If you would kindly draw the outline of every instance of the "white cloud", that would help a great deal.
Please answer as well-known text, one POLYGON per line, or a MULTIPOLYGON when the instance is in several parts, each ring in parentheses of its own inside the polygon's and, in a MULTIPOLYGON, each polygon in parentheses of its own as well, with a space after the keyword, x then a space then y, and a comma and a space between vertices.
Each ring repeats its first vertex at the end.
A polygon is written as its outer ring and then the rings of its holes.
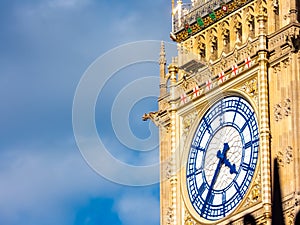
POLYGON ((79 153, 76 149, 71 150, 62 148, 60 153, 53 149, 46 150, 44 147, 42 151, 24 149, 23 150, 17 149, 13 149, 1 153, 0 169, 0 224, 22 224, 21 220, 25 219, 26 224, 71 224, 74 216, 74 207, 83 204, 90 198, 95 196, 100 197, 102 196, 111 197, 120 190, 121 187, 110 183, 95 174, 84 162, 79 153))
MULTIPOLYGON (((127 187, 120 185, 114 184, 105 180, 94 172, 87 165, 72 141, 68 140, 63 140, 62 142, 52 143, 33 144, 21 147, 16 147, 8 149, 3 149, 0 153, 0 224, 18 225, 21 224, 32 225, 73 224, 78 209, 87 205, 91 199, 111 199, 114 203, 113 214, 117 212, 124 225, 147 224, 151 225, 158 224, 159 218, 159 201, 153 192, 157 187, 127 187), (44 145, 51 146, 50 148, 44 145)), ((113 215, 106 215, 109 217, 113 215)))

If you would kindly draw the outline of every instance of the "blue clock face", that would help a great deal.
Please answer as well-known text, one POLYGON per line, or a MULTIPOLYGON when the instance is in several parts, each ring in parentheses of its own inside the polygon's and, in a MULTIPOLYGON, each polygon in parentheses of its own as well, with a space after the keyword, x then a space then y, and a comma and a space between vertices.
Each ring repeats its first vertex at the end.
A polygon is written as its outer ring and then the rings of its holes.
POLYGON ((236 96, 230 96, 222 99, 215 103, 206 113, 201 120, 192 140, 188 156, 186 178, 189 199, 197 213, 204 219, 212 221, 222 219, 234 211, 245 195, 252 180, 258 159, 259 135, 257 119, 254 111, 250 104, 243 98, 236 96))

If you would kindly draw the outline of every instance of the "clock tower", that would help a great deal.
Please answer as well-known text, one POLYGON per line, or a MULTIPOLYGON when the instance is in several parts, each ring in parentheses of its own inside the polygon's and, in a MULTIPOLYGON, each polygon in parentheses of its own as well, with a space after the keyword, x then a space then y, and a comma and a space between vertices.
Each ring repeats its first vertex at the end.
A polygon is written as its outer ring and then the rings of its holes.
POLYGON ((274 182, 274 159, 277 159, 281 190, 282 212, 286 224, 293 224, 300 207, 300 46, 300 5, 299 0, 199 0, 172 2, 172 29, 170 36, 173 41, 177 42, 178 54, 169 65, 166 65, 164 45, 161 46, 160 61, 160 92, 158 112, 147 114, 159 126, 160 140, 161 181, 160 188, 161 225, 238 224, 243 224, 244 215, 251 215, 256 224, 271 224, 273 204, 274 182))

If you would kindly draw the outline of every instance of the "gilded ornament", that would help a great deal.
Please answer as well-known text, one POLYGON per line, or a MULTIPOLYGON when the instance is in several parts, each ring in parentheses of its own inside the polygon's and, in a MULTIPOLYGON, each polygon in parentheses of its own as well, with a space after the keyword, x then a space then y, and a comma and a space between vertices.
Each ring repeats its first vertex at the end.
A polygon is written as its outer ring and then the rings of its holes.
POLYGON ((257 78, 255 78, 251 80, 244 83, 244 84, 241 88, 242 91, 246 93, 251 97, 252 97, 257 104, 258 104, 258 87, 257 78))
POLYGON ((187 210, 185 212, 184 225, 196 225, 196 223, 192 218, 190 214, 189 214, 187 210))
POLYGON ((261 177, 260 173, 259 173, 255 181, 254 185, 253 185, 249 194, 246 200, 244 207, 249 207, 257 203, 261 200, 261 177))

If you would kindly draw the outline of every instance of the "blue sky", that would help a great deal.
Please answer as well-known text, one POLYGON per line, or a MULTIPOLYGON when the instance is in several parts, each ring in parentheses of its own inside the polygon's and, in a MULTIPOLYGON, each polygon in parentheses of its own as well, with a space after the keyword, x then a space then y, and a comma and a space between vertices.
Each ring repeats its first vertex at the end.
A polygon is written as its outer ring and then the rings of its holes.
MULTIPOLYGON (((98 57, 118 46, 135 41, 150 40, 162 40, 169 41, 169 33, 171 29, 171 1, 155 0, 108 1, 94 0, 3 0, 0 4, 0 99, 1 103, 0 122, 0 224, 13 225, 98 225, 115 224, 133 225, 137 224, 152 225, 159 223, 159 184, 137 187, 120 185, 103 178, 90 167, 83 158, 74 138, 72 123, 72 106, 77 86, 88 68, 98 57)), ((114 74, 100 94, 95 109, 95 119, 99 136, 111 154, 123 161, 137 166, 158 162, 158 149, 145 153, 133 150, 119 141, 114 132, 110 119, 114 99, 117 95, 113 94, 132 82, 143 76, 158 75, 158 66, 152 63, 144 63, 126 67, 114 74)), ((127 122, 135 135, 142 140, 150 135, 149 127, 155 130, 149 123, 140 121, 142 113, 156 110, 156 98, 151 96, 140 100, 130 110, 127 122)), ((157 145, 158 139, 156 135, 152 144, 157 145)), ((159 87, 146 87, 155 88, 157 92, 159 87)))

